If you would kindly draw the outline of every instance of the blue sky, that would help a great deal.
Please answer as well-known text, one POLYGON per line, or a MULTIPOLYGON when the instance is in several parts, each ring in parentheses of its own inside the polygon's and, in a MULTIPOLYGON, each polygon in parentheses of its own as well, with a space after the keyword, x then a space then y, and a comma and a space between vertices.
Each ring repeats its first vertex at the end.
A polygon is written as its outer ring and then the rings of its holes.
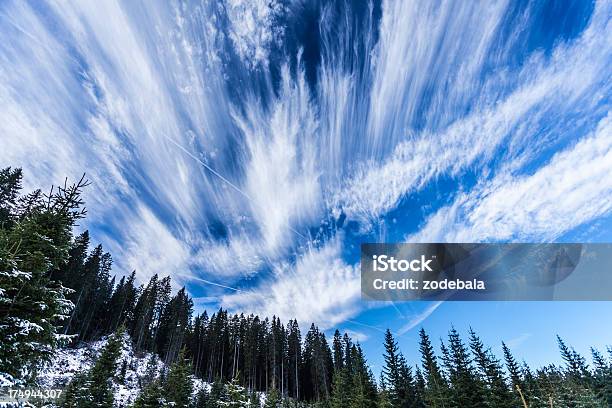
POLYGON ((0 94, 0 164, 24 167, 26 189, 76 179, 85 171, 93 184, 85 194, 90 215, 83 226, 114 255, 114 272, 123 274, 135 269, 140 282, 154 274, 169 275, 193 295, 198 310, 219 308, 299 319, 304 330, 312 320, 326 330, 339 326, 361 340, 373 365, 380 365, 380 330, 391 326, 409 356, 413 357, 416 331, 422 324, 437 338, 454 324, 463 333, 472 325, 496 348, 506 338, 519 356, 536 365, 558 360, 554 335, 558 332, 580 351, 609 343, 610 303, 411 303, 384 305, 361 302, 359 292, 358 250, 361 242, 609 242, 612 236, 612 118, 610 110, 612 50, 611 1, 514 2, 416 1, 351 2, 242 0, 163 2, 0 2, 0 94))

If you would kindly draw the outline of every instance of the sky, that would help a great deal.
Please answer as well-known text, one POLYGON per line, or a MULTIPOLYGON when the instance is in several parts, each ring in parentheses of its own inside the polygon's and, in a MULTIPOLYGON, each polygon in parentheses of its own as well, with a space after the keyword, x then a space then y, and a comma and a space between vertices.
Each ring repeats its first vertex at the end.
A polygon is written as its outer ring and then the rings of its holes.
POLYGON ((171 275, 177 287, 185 285, 195 300, 196 311, 219 309, 299 320, 304 332, 312 321, 330 334, 337 326, 361 342, 375 371, 380 368, 382 331, 388 327, 397 335, 400 346, 414 362, 417 330, 424 326, 437 340, 453 326, 465 334, 471 325, 496 351, 505 339, 519 358, 536 365, 559 361, 554 336, 560 334, 581 353, 610 344, 612 303, 600 302, 371 303, 360 300, 359 245, 363 242, 612 242, 612 116, 611 112, 612 1, 467 2, 463 1, 285 1, 268 0, 182 1, 5 1, 0 5, 0 165, 24 168, 26 190, 87 176, 92 183, 84 194, 89 214, 82 226, 114 256, 114 272, 121 275, 134 270, 141 283, 154 274, 171 275))

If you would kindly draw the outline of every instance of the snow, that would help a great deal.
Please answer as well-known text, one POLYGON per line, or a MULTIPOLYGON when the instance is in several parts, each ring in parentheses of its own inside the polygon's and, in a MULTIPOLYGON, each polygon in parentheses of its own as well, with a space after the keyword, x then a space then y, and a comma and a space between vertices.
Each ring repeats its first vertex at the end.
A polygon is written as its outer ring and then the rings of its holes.
MULTIPOLYGON (((105 345, 108 339, 104 337, 102 340, 83 345, 77 348, 63 349, 57 350, 51 361, 40 373, 38 377, 39 386, 47 388, 65 387, 76 374, 89 370, 105 345)), ((125 335, 122 341, 121 354, 117 361, 117 370, 116 375, 118 379, 124 360, 127 364, 124 383, 120 384, 117 379, 113 380, 116 406, 127 406, 132 404, 140 392, 140 379, 144 376, 151 354, 147 353, 140 355, 134 354, 129 336, 125 335)), ((154 357, 158 375, 165 366, 156 355, 154 357)))
MULTIPOLYGON (((149 362, 153 358, 157 376, 166 369, 165 365, 156 354, 148 353, 138 354, 134 352, 129 336, 125 334, 122 340, 121 352, 117 362, 116 377, 113 381, 115 407, 127 407, 133 404, 141 389, 140 383, 146 372, 149 362), (124 360, 126 363, 125 379, 122 384, 118 381, 124 360)), ((90 369, 106 344, 108 337, 98 341, 84 344, 76 348, 69 348, 57 349, 51 360, 39 373, 37 380, 38 386, 44 388, 62 388, 67 386, 70 381, 76 374, 85 372, 90 369)), ((192 378, 193 384, 193 397, 202 389, 210 392, 212 385, 197 378, 192 378)), ((0 386, 13 385, 10 378, 6 378, 0 375, 0 386)), ((265 393, 258 392, 262 406, 266 403, 266 397, 265 393)))

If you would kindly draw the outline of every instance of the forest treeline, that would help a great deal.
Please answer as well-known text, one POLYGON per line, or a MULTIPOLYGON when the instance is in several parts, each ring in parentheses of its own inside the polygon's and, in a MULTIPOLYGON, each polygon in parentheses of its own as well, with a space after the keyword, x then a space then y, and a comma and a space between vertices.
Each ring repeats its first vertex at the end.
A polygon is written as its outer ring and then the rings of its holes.
POLYGON ((184 287, 173 294, 170 278, 154 275, 148 282, 138 283, 134 272, 117 280, 111 272, 113 258, 99 245, 92 247, 88 231, 73 236, 75 224, 86 215, 81 194, 88 183, 84 178, 72 186, 65 184, 46 193, 39 191, 21 194, 21 169, 0 169, 0 375, 4 381, 22 385, 35 383, 37 373, 58 347, 70 347, 109 336, 108 342, 91 369, 75 377, 68 388, 64 407, 112 407, 112 381, 119 381, 126 363, 120 360, 120 341, 127 335, 136 353, 158 355, 168 369, 159 374, 151 367, 141 379, 141 393, 135 403, 135 407, 191 407, 256 406, 265 394, 265 407, 306 406, 338 408, 497 407, 612 407, 612 348, 603 352, 593 349, 590 362, 558 338, 560 352, 565 364, 534 369, 516 359, 506 344, 502 344, 503 357, 496 356, 472 330, 464 339, 453 327, 445 339, 432 341, 424 329, 420 331, 420 361, 407 361, 389 330, 384 337, 384 366, 377 378, 369 367, 360 345, 337 330, 329 339, 314 323, 303 333, 295 319, 283 324, 279 318, 229 313, 225 310, 194 315, 193 302, 184 287), (194 394, 191 380, 194 376, 213 385, 194 394))

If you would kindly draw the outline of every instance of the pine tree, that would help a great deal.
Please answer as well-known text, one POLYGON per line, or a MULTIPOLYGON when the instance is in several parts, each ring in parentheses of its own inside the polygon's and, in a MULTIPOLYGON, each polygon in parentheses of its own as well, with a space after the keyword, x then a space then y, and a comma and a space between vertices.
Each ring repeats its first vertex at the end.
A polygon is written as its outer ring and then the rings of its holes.
POLYGON ((417 365, 415 368, 415 405, 414 403, 415 408, 423 408, 427 407, 425 399, 425 395, 426 385, 425 380, 421 371, 417 365))
POLYGON ((69 290, 53 279, 53 275, 67 260, 72 237, 72 228, 76 221, 85 215, 80 196, 83 188, 88 184, 83 178, 77 184, 53 189, 47 196, 39 190, 24 196, 19 197, 22 175, 21 170, 7 168, 0 171, 0 269, 0 365, 2 371, 16 382, 33 380, 39 366, 50 358, 55 348, 67 342, 69 338, 60 333, 59 326, 74 306, 66 298, 69 290))
POLYGON ((301 336, 299 326, 297 320, 289 321, 287 338, 288 346, 288 372, 289 376, 288 385, 289 395, 296 399, 300 399, 300 378, 299 374, 302 369, 302 361, 301 336))
POLYGON ((470 347, 473 353, 475 362, 481 377, 486 384, 485 396, 487 405, 502 408, 506 407, 509 408, 515 406, 516 402, 507 386, 500 362, 492 353, 489 349, 485 349, 484 345, 480 339, 472 329, 470 329, 470 347))
POLYGON ((587 366, 585 358, 578 354, 574 349, 567 346, 561 338, 560 336, 556 336, 563 360, 566 362, 566 369, 567 375, 571 377, 576 382, 584 386, 588 385, 590 378, 590 373, 587 366))
POLYGON ((444 359, 449 375, 451 387, 451 395, 453 404, 460 407, 485 407, 484 384, 476 375, 472 365, 472 361, 470 357, 467 349, 456 330, 452 328, 448 336, 449 346, 448 350, 443 349, 444 359))
POLYGON ((323 333, 319 331, 313 323, 306 336, 304 347, 304 385, 300 388, 304 390, 304 399, 319 401, 328 400, 330 395, 333 370, 333 359, 331 351, 323 333))
POLYGON ((251 407, 256 408, 260 408, 261 406, 261 400, 258 392, 257 392, 253 390, 250 394, 250 398, 249 402, 251 407))
POLYGON ((380 378, 379 385, 379 389, 376 407, 379 408, 393 408, 393 404, 392 404, 386 384, 385 377, 383 373, 381 373, 380 378))
POLYGON ((114 378, 117 367, 117 361, 120 354, 123 340, 123 332, 121 329, 109 338, 100 355, 93 366, 85 376, 78 376, 68 388, 65 398, 64 407, 71 408, 103 408, 112 406, 114 400, 112 379, 114 378))
POLYGON ((612 361, 608 362, 601 352, 593 348, 591 350, 594 368, 593 377, 593 388, 595 392, 601 400, 606 402, 608 406, 612 406, 612 361))
POLYGON ((210 407, 211 403, 210 398, 210 394, 206 389, 205 387, 202 387, 197 393, 194 401, 193 408, 206 408, 210 407))
POLYGON ((164 385, 164 395, 167 401, 177 408, 186 408, 189 404, 193 389, 191 374, 192 372, 192 367, 190 363, 185 357, 184 351, 182 350, 179 355, 177 360, 171 367, 164 385))
POLYGON ((166 364, 171 364, 177 357, 187 335, 193 307, 193 303, 187 294, 184 286, 169 302, 163 311, 156 337, 157 349, 158 353, 163 356, 166 364))
POLYGON ((340 368, 334 372, 333 377, 333 382, 331 400, 331 408, 344 408, 349 406, 351 399, 351 393, 354 392, 352 385, 351 379, 349 374, 345 368, 340 368))
POLYGON ((336 372, 343 368, 344 364, 344 351, 341 334, 337 329, 334 334, 332 345, 333 352, 334 368, 336 372))
POLYGON ((416 401, 416 395, 414 385, 414 381, 410 368, 401 354, 391 332, 387 329, 384 342, 385 352, 384 356, 385 364, 383 371, 384 378, 389 390, 389 396, 392 404, 397 407, 413 407, 416 401))
POLYGON ((435 408, 448 406, 448 402, 449 392, 447 382, 441 371, 432 345, 429 337, 422 327, 419 333, 420 339, 419 347, 421 354, 421 361, 424 373, 424 377, 426 385, 424 390, 423 397, 428 406, 435 408))
POLYGON ((272 388, 268 393, 266 396, 265 405, 264 403, 264 408, 279 408, 281 405, 281 401, 282 403, 281 397, 277 388, 272 388))
POLYGON ((212 384, 209 396, 209 402, 206 408, 218 408, 220 404, 228 402, 227 390, 221 381, 215 380, 212 384))
POLYGON ((238 377, 234 377, 231 382, 226 385, 226 400, 219 400, 217 403, 222 407, 242 408, 248 406, 249 398, 247 393, 244 387, 242 387, 239 383, 238 377))
POLYGON ((108 319, 106 331, 114 331, 119 325, 123 324, 127 325, 132 317, 137 295, 137 291, 134 285, 135 279, 135 273, 134 271, 127 277, 122 277, 119 283, 113 292, 108 304, 107 312, 108 314, 108 319))
POLYGON ((352 408, 375 408, 377 400, 377 392, 375 379, 371 371, 368 367, 361 348, 358 344, 351 347, 351 370, 349 373, 349 379, 350 389, 348 394, 350 395, 350 402, 349 406, 352 408))
POLYGON ((163 393, 163 389, 160 383, 156 380, 155 380, 144 387, 138 397, 134 403, 134 408, 164 408, 168 406, 164 397, 163 393))
POLYGON ((504 342, 502 342, 502 347, 507 368, 510 375, 510 379, 515 390, 517 386, 521 387, 522 385, 520 368, 518 363, 516 361, 510 350, 504 342))

